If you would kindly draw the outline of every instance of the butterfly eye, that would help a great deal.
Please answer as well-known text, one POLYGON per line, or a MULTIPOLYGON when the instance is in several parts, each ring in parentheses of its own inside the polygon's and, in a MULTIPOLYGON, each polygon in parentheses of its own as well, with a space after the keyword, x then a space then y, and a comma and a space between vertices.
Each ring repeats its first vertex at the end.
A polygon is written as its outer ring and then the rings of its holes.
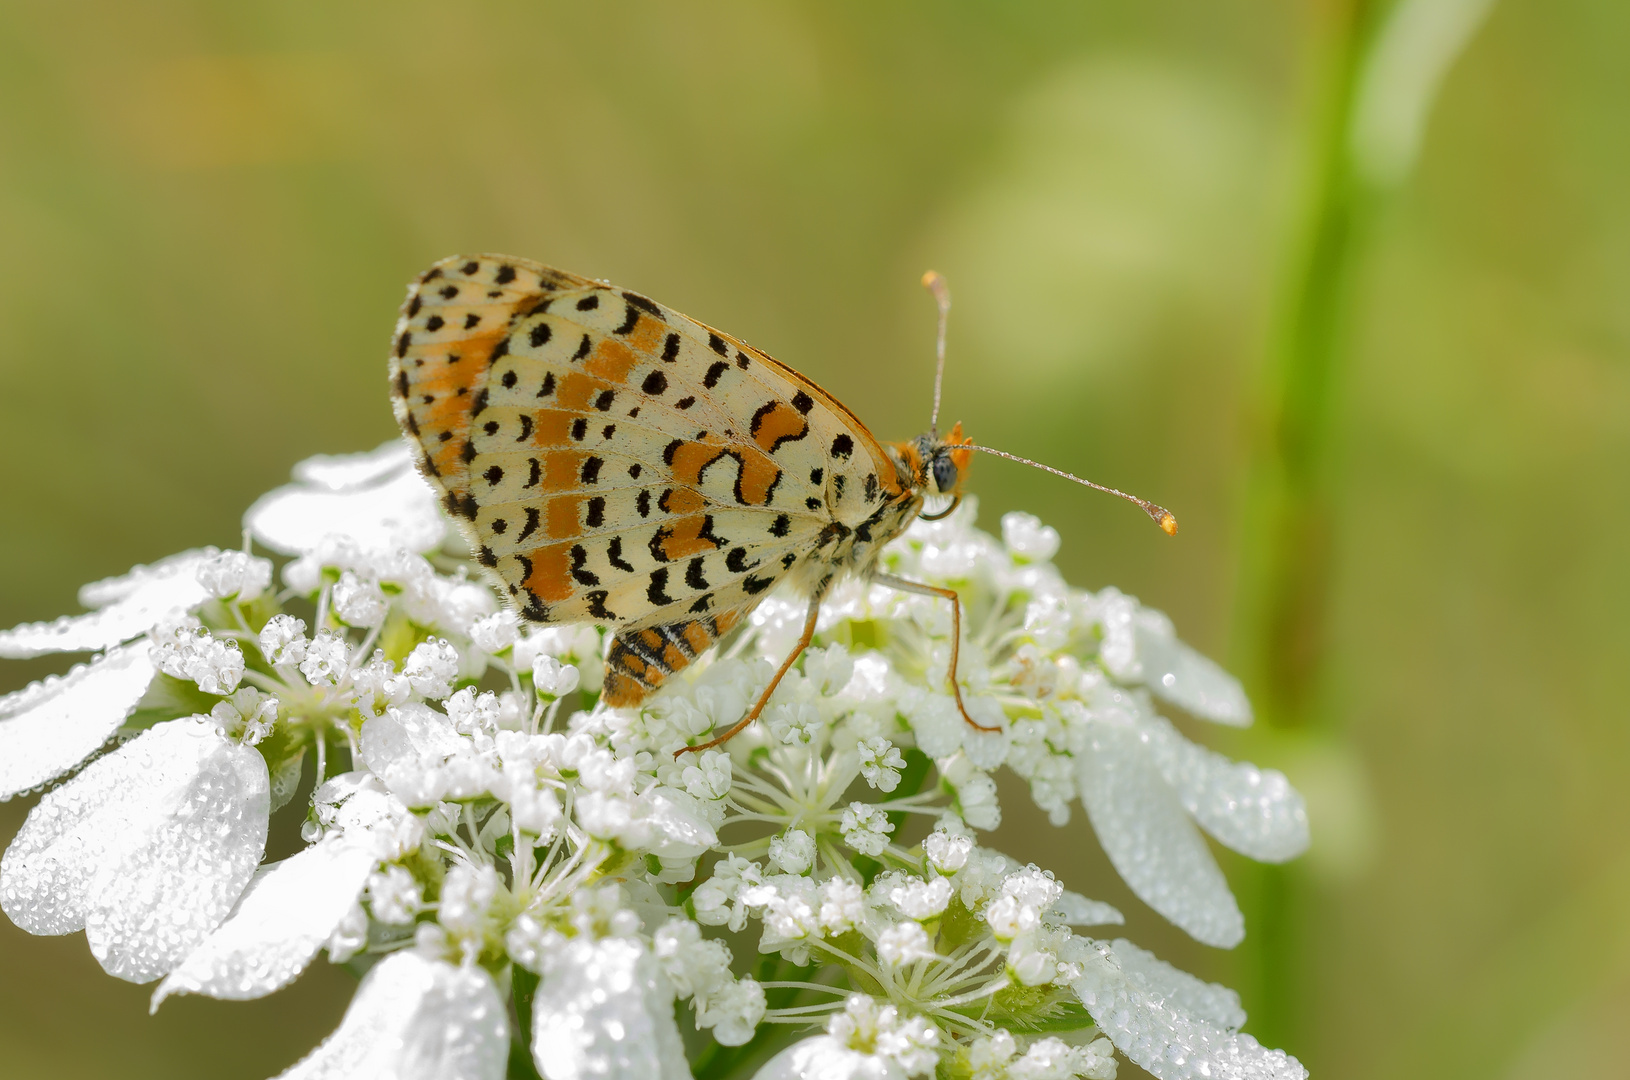
POLYGON ((932 477, 937 492, 941 494, 954 494, 959 483, 958 470, 954 462, 947 456, 937 456, 932 462, 932 477))

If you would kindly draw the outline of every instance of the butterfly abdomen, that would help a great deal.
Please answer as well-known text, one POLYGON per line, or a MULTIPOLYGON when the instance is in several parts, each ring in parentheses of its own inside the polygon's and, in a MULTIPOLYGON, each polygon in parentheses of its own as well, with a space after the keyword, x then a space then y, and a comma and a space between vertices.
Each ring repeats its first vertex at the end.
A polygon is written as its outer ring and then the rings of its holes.
POLYGON ((614 638, 606 656, 607 668, 602 698, 609 706, 635 706, 665 682, 668 677, 686 667, 739 622, 742 610, 731 610, 715 616, 619 632, 614 638))

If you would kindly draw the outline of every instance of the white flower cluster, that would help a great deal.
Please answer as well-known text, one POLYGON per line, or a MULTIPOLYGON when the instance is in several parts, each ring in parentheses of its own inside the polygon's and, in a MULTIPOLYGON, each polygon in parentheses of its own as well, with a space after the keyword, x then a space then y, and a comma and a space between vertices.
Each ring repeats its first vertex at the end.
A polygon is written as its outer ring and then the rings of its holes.
POLYGON ((0 908, 30 933, 84 932, 105 970, 168 995, 256 998, 291 983, 320 953, 367 971, 340 1027, 284 1078, 428 1076, 493 1080, 514 1073, 513 1041, 547 1080, 725 1078, 765 1058, 761 1080, 1060 1080, 1114 1077, 1117 1050, 1158 1077, 1304 1078, 1300 1064, 1239 1032, 1245 1018, 1233 993, 1179 972, 1130 943, 1080 933, 1122 917, 979 840, 1002 821, 993 772, 1004 765, 1028 780, 1035 802, 1062 827, 1079 800, 1116 868, 1143 900, 1203 942, 1237 943, 1243 921, 1199 830, 1256 859, 1285 860, 1306 847, 1305 810, 1282 775, 1227 760, 1186 740, 1155 709, 1160 700, 1222 724, 1251 720, 1237 683, 1177 640, 1164 617, 1111 590, 1094 595, 1069 588, 1049 563, 1058 535, 1025 515, 1008 515, 1000 542, 974 529, 971 504, 942 522, 917 524, 884 555, 890 572, 956 588, 967 606, 960 660, 968 707, 989 732, 967 726, 946 689, 951 614, 944 602, 847 583, 824 608, 816 645, 779 686, 760 722, 718 749, 682 753, 738 721, 789 649, 801 617, 798 600, 771 596, 744 631, 636 710, 601 705, 603 637, 594 627, 524 628, 456 548, 402 448, 311 461, 247 515, 249 534, 284 564, 244 552, 191 551, 81 590, 89 613, 0 632, 0 657, 90 651, 90 663, 0 699, 0 799, 47 787, 0 863, 0 908), (291 803, 304 778, 312 783, 299 854, 264 863, 269 814, 291 803), (737 958, 721 936, 752 931, 759 958, 737 958), (692 1055, 675 1021, 675 1001, 690 1003, 692 1055))

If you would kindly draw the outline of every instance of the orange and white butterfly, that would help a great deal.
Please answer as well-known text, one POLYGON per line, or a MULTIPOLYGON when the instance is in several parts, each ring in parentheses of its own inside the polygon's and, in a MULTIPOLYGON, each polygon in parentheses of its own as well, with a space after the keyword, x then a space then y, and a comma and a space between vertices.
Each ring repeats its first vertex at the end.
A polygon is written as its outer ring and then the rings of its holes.
MULTIPOLYGON (((742 621, 771 590, 782 583, 809 599, 808 615, 798 643, 742 721, 705 746, 722 742, 754 719, 813 636, 821 601, 839 577, 856 574, 894 588, 946 598, 953 605, 951 688, 967 722, 956 675, 961 609, 955 591, 899 579, 877 569, 880 550, 920 515, 928 495, 958 498, 974 447, 957 426, 943 439, 933 429, 909 442, 880 444, 853 413, 801 374, 743 342, 636 293, 518 258, 484 255, 443 259, 413 282, 396 327, 390 367, 395 413, 444 505, 466 534, 480 563, 495 573, 522 618, 544 624, 591 622, 615 628, 603 696, 608 705, 636 705, 742 621)), ((1170 533, 1170 514, 1143 504, 1170 533)), ((941 354, 947 299, 941 285, 941 354)))

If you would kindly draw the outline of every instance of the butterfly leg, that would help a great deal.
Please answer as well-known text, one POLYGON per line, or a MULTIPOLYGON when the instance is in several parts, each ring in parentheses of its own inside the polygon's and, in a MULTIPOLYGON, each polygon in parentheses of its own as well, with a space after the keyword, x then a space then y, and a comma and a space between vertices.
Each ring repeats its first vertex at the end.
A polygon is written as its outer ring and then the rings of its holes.
POLYGON ((960 602, 957 592, 953 589, 918 583, 880 572, 873 575, 872 580, 893 589, 918 595, 948 599, 952 607, 952 635, 949 680, 958 709, 966 723, 979 731, 992 732, 1002 730, 998 727, 980 724, 971 717, 962 698, 958 676, 958 664, 961 633, 960 618, 960 602))
POLYGON ((722 734, 703 744, 684 747, 674 753, 677 760, 685 752, 698 752, 718 746, 729 740, 757 719, 781 681, 813 639, 820 610, 820 600, 819 596, 811 600, 802 633, 796 644, 745 716, 722 734))

